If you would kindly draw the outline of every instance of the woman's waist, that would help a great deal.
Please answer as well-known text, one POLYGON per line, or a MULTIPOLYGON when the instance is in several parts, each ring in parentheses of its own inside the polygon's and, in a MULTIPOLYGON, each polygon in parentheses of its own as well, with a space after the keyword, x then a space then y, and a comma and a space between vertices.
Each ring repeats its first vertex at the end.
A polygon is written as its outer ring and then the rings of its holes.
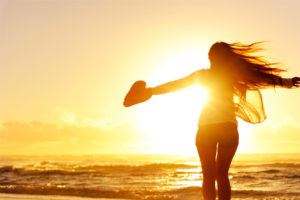
POLYGON ((198 129, 202 129, 212 127, 220 127, 229 126, 233 127, 237 129, 238 125, 237 121, 236 123, 231 121, 225 121, 223 122, 218 122, 207 124, 200 125, 199 124, 198 129))
POLYGON ((224 119, 200 119, 198 122, 198 127, 203 126, 214 124, 230 123, 232 123, 236 125, 238 125, 238 120, 237 122, 236 118, 230 118, 226 119, 222 118, 224 119))
POLYGON ((219 123, 226 122, 230 122, 237 123, 236 117, 234 109, 230 108, 221 108, 223 109, 217 108, 203 108, 199 119, 198 125, 203 124, 219 123))
POLYGON ((225 113, 223 112, 230 113, 234 113, 235 111, 235 107, 233 101, 227 101, 223 102, 219 101, 207 101, 204 105, 202 109, 202 111, 204 111, 216 113, 225 113))

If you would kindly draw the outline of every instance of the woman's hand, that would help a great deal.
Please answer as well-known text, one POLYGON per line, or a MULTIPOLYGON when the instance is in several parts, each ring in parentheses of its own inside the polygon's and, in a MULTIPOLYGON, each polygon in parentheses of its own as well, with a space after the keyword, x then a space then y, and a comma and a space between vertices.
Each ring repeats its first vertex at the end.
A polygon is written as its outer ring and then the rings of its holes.
POLYGON ((293 85, 297 87, 299 87, 300 85, 300 77, 295 77, 293 78, 292 79, 293 85))
POLYGON ((152 97, 152 93, 151 88, 146 88, 146 82, 141 80, 140 81, 136 81, 131 87, 124 99, 123 105, 126 107, 129 107, 134 105, 140 103, 144 102, 148 100, 152 97))

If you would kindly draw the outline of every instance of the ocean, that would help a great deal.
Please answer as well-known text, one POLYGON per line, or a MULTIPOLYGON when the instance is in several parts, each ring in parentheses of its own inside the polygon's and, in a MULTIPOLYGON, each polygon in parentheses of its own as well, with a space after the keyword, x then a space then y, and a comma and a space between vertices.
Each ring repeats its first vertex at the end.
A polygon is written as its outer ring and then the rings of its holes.
MULTIPOLYGON (((129 199, 152 200, 191 200, 202 199, 201 194, 202 174, 199 160, 197 157, 177 155, 91 155, 87 156, 0 156, 0 200, 7 200, 72 200, 86 200, 90 199, 111 200, 129 199)), ((300 154, 237 154, 233 161, 229 174, 232 187, 232 199, 300 199, 300 154)))

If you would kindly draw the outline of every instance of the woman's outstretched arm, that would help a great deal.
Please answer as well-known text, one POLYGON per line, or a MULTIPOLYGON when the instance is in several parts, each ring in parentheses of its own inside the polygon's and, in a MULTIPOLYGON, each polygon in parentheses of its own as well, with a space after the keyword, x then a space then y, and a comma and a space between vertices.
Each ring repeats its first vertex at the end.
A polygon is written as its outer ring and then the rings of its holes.
POLYGON ((264 75, 260 75, 258 78, 267 85, 273 86, 272 85, 285 88, 290 88, 299 87, 300 85, 300 77, 287 78, 283 78, 279 76, 271 74, 262 74, 264 75))
POLYGON ((154 87, 150 87, 146 89, 150 90, 153 95, 159 95, 171 92, 174 92, 187 87, 194 84, 204 82, 207 78, 208 70, 206 69, 201 69, 187 76, 177 80, 171 81, 161 85, 154 87))

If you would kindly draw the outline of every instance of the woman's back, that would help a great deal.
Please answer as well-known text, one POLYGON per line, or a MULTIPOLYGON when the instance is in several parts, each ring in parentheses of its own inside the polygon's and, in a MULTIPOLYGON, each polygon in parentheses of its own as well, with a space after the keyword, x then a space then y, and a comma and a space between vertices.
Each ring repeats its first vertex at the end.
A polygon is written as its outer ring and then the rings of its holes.
POLYGON ((234 93, 232 83, 228 80, 217 74, 212 72, 212 70, 208 70, 208 77, 206 85, 206 88, 208 92, 208 97, 207 101, 203 107, 199 120, 198 124, 199 126, 209 124, 226 122, 230 122, 237 123, 236 119, 233 99, 234 93))

